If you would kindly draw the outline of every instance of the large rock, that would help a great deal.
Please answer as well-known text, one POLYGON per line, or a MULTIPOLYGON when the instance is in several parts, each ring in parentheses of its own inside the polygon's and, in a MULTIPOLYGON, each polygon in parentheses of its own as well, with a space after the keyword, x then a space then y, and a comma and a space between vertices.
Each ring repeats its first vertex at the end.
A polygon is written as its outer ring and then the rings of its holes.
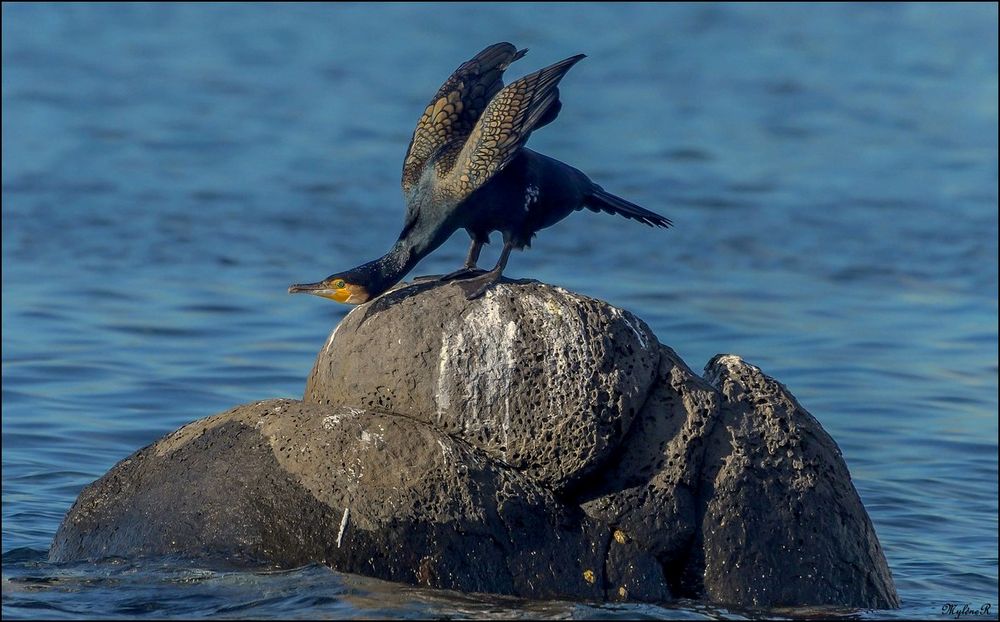
MULTIPOLYGON (((660 560, 666 582, 675 594, 744 606, 846 605, 875 608, 897 607, 899 602, 886 561, 836 443, 782 385, 734 355, 717 355, 705 369, 707 381, 695 375, 673 351, 663 345, 658 381, 616 457, 590 487, 576 498, 589 515, 615 528, 615 536, 660 560)), ((608 581, 615 581, 615 569, 608 568, 608 581)))
POLYGON ((748 607, 827 605, 872 608, 898 606, 898 598, 884 556, 836 444, 783 386, 735 356, 716 356, 700 378, 669 348, 658 343, 642 321, 605 303, 537 283, 506 283, 469 303, 456 286, 432 283, 404 286, 351 312, 329 337, 310 375, 304 402, 285 400, 248 405, 192 424, 129 457, 82 493, 58 532, 50 555, 54 560, 169 553, 263 560, 284 566, 320 561, 340 570, 428 586, 539 597, 662 601, 677 595, 748 607))
POLYGON ((470 303, 460 288, 452 284, 428 283, 404 288, 351 312, 337 327, 318 356, 307 383, 304 399, 310 402, 372 408, 406 415, 461 437, 558 492, 587 476, 611 455, 645 400, 659 361, 656 339, 645 323, 629 313, 596 300, 536 282, 501 283, 470 303))
POLYGON ((55 537, 49 557, 55 561, 168 554, 204 555, 273 563, 287 568, 319 561, 340 570, 386 579, 441 588, 540 597, 602 598, 604 546, 603 528, 590 526, 578 510, 558 504, 548 491, 464 443, 407 418, 349 408, 332 408, 290 400, 272 400, 242 406, 191 424, 128 457, 82 492, 55 537))
POLYGON ((698 555, 691 557, 689 575, 703 576, 703 593, 712 600, 764 607, 800 604, 805 594, 809 604, 851 604, 877 608, 898 607, 899 602, 886 561, 869 518, 856 491, 838 446, 813 416, 804 409, 783 385, 735 355, 718 355, 705 367, 705 376, 724 396, 721 416, 712 433, 703 469, 698 516, 698 555))

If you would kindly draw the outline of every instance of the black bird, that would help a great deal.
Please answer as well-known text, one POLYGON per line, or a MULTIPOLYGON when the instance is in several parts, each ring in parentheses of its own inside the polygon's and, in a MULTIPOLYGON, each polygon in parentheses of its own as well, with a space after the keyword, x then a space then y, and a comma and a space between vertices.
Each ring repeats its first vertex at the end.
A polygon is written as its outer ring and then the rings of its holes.
POLYGON ((361 304, 385 292, 405 276, 418 262, 463 227, 473 239, 463 268, 440 279, 458 280, 469 300, 481 295, 500 278, 512 248, 527 248, 536 232, 559 221, 574 211, 586 208, 624 216, 652 226, 669 227, 671 220, 607 192, 576 168, 523 147, 531 132, 555 120, 561 108, 557 85, 572 66, 585 57, 582 53, 530 74, 503 87, 502 72, 527 52, 505 42, 490 46, 459 67, 440 88, 417 123, 403 166, 402 185, 407 207, 405 223, 396 243, 385 256, 316 283, 291 285, 289 293, 305 292, 346 303, 361 304), (481 250, 493 230, 503 233, 504 246, 495 268, 483 274, 476 266, 481 250))

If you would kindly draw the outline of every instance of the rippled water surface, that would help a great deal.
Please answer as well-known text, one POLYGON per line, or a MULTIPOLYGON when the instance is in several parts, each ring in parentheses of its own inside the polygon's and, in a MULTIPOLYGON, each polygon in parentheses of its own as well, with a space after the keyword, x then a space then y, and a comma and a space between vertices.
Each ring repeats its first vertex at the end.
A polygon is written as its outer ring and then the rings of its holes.
MULTIPOLYGON (((382 254, 394 240, 403 219, 398 171, 414 122, 440 82, 461 62, 492 41, 509 40, 532 51, 510 70, 514 77, 580 51, 590 55, 563 81, 561 118, 532 137, 530 146, 589 172, 605 188, 671 217, 678 226, 666 232, 586 211, 542 232, 531 251, 513 256, 508 270, 608 300, 639 315, 696 370, 717 352, 737 352, 784 382, 838 441, 882 543, 904 604, 900 612, 846 612, 862 616, 935 617, 947 603, 997 606, 997 5, 714 6, 710 5, 302 5, 3 5, 3 234, 3 617, 153 616, 431 617, 707 617, 756 615, 683 602, 656 607, 525 601, 413 589, 310 567, 287 572, 208 568, 176 559, 54 566, 44 560, 54 532, 80 489, 134 450, 191 420, 252 400, 300 395, 316 351, 347 308, 315 298, 287 296, 287 284, 320 278, 382 254)), ((465 255, 463 233, 424 261, 415 274, 451 271, 465 255)))

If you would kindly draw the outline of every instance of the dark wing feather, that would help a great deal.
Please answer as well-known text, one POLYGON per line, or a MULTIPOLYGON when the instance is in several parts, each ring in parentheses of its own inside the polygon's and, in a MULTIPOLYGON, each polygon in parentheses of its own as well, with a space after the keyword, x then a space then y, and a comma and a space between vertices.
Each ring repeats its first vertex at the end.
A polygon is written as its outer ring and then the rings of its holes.
POLYGON ((586 55, 581 54, 567 59, 521 78, 504 88, 491 100, 463 145, 455 148, 435 159, 435 168, 441 180, 441 186, 453 200, 462 201, 510 162, 535 128, 553 120, 561 107, 557 85, 568 70, 586 55))
POLYGON ((488 47, 458 68, 440 88, 425 110, 417 124, 404 161, 402 179, 404 193, 408 193, 416 184, 428 159, 445 144, 468 136, 491 99, 503 88, 502 74, 510 64, 523 56, 528 50, 518 50, 511 43, 502 42, 488 47))

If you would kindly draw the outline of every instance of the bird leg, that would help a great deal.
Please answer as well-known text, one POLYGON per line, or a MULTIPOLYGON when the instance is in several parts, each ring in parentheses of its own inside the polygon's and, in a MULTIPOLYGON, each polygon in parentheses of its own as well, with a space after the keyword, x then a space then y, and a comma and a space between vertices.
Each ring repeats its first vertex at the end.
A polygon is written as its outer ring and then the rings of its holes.
POLYGON ((495 267, 490 271, 478 276, 464 280, 457 284, 466 295, 467 300, 472 300, 479 297, 488 289, 499 280, 506 265, 511 250, 513 246, 512 242, 506 241, 499 259, 495 267))
POLYGON ((483 243, 475 239, 473 239, 466 259, 463 268, 442 276, 437 280, 442 281, 448 281, 466 278, 473 276, 481 271, 477 266, 478 261, 483 243))

